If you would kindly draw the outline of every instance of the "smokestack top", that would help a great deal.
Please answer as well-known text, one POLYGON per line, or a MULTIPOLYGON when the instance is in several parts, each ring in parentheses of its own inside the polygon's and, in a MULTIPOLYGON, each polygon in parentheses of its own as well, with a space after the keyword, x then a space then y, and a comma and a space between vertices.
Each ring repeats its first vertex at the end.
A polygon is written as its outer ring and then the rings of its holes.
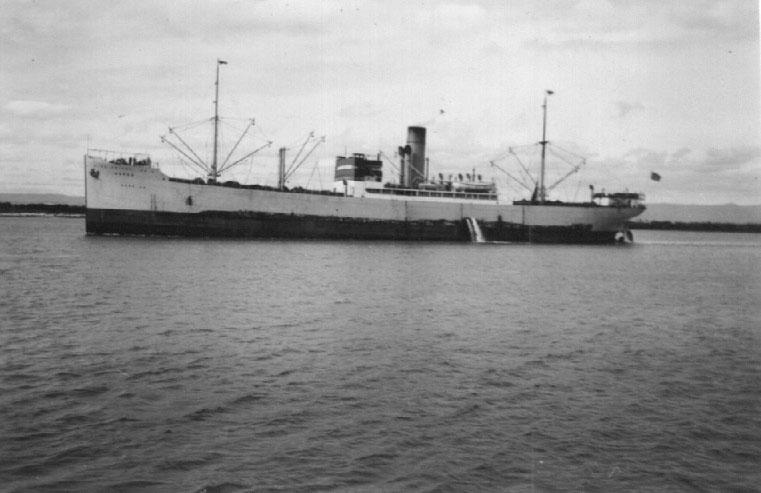
POLYGON ((417 138, 414 140, 420 140, 425 141, 426 133, 426 128, 418 126, 409 126, 408 129, 408 141, 414 136, 417 138))

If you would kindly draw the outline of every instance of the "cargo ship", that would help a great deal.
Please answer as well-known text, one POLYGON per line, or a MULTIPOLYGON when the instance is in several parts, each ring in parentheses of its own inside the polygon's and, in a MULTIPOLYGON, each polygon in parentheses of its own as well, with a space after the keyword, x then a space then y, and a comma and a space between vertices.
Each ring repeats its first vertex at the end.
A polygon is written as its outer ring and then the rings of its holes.
POLYGON ((474 172, 463 175, 430 177, 426 155, 426 127, 408 126, 406 144, 398 148, 398 183, 384 182, 381 154, 373 158, 361 153, 336 157, 333 186, 330 190, 288 189, 285 148, 279 150, 278 185, 274 187, 221 180, 222 173, 252 155, 255 151, 236 161, 219 160, 217 136, 219 87, 219 65, 226 63, 218 60, 215 88, 214 140, 213 155, 208 165, 180 139, 176 141, 163 140, 206 173, 206 177, 190 180, 167 175, 145 155, 119 156, 89 149, 84 158, 86 202, 86 233, 93 234, 261 238, 453 241, 496 242, 607 243, 633 240, 626 221, 644 212, 644 195, 637 193, 595 193, 593 187, 587 202, 565 202, 549 199, 545 178, 546 124, 548 91, 544 98, 541 167, 532 193, 525 199, 506 202, 500 198, 494 183, 485 181, 474 172))

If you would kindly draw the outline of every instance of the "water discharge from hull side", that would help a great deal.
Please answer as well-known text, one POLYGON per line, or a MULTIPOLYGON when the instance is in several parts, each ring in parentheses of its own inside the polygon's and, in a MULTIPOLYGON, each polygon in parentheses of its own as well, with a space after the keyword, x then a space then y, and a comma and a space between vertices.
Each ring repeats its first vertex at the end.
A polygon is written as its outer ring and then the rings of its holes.
POLYGON ((465 220, 469 230, 470 236, 471 241, 475 243, 484 243, 485 239, 482 231, 478 222, 475 218, 471 217, 467 217, 465 220))

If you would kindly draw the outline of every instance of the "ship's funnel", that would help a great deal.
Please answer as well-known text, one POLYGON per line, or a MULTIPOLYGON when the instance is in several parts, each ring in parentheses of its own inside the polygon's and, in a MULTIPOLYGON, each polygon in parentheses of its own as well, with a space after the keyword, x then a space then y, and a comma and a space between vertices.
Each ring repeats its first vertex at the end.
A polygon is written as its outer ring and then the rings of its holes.
POLYGON ((409 164, 409 172, 406 177, 408 181, 405 185, 413 188, 427 179, 425 161, 425 152, 426 130, 424 127, 408 127, 408 133, 407 144, 410 149, 409 164))

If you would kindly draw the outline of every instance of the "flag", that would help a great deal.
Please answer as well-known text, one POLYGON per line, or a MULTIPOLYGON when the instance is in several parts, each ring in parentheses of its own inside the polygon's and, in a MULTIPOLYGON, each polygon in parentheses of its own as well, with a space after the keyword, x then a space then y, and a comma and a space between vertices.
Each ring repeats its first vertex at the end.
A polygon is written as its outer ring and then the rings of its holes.
POLYGON ((221 60, 218 59, 218 64, 223 65, 223 64, 227 64, 227 61, 221 60))
POLYGON ((661 176, 657 173, 655 172, 651 172, 650 178, 654 181, 659 181, 661 180, 661 176))

